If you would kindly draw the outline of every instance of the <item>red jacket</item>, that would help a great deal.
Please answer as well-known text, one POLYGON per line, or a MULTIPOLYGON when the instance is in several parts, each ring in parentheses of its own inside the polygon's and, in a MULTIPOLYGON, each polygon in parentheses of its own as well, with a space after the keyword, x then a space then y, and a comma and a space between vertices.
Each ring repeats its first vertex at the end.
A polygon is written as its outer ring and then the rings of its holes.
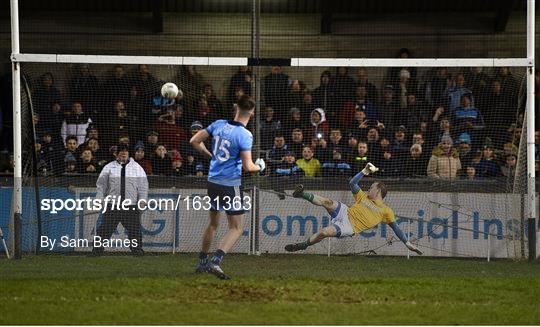
POLYGON ((180 151, 183 143, 187 140, 187 136, 184 130, 180 127, 174 124, 170 124, 165 122, 157 122, 154 127, 159 134, 158 138, 158 142, 164 145, 168 151, 175 149, 180 151))

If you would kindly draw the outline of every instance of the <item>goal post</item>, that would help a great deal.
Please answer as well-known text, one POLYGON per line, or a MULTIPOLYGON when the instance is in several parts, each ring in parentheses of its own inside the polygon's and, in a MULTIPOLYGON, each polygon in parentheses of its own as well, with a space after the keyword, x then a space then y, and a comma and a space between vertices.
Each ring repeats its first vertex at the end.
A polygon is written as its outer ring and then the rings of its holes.
MULTIPOLYGON (((514 225, 513 219, 519 216, 519 199, 505 194, 489 194, 509 192, 506 181, 488 179, 471 184, 461 180, 410 179, 381 175, 391 190, 388 202, 396 211, 400 225, 411 230, 411 239, 426 250, 426 254, 432 256, 450 256, 483 257, 486 253, 494 257, 519 257, 527 243, 522 233, 524 225, 514 225), (457 196, 458 192, 468 192, 463 196, 457 196), (504 214, 504 219, 492 220, 504 214), (424 193, 416 196, 413 191, 424 193)), ((279 179, 269 175, 246 180, 256 191, 254 212, 249 214, 245 229, 248 233, 237 248, 238 252, 263 253, 282 253, 285 244, 303 238, 329 221, 323 210, 289 196, 295 182, 304 182, 307 188, 337 201, 349 204, 354 201, 347 188, 347 175, 336 174, 312 180, 279 179)), ((152 246, 151 250, 166 251, 195 252, 198 247, 197 235, 202 232, 206 219, 205 212, 184 212, 176 218, 170 213, 172 228, 161 234, 150 243, 172 244, 165 246, 152 246), (177 229, 178 239, 173 235, 177 229)), ((350 254, 407 255, 387 228, 366 232, 357 237, 332 243, 331 254, 350 254)), ((58 87, 69 87, 71 73, 85 57, 71 56, 74 62, 56 61, 52 63, 34 62, 31 54, 27 54, 21 64, 34 87, 32 95, 36 96, 41 76, 47 71, 54 75, 58 87)), ((44 234, 68 233, 67 221, 75 221, 75 235, 93 235, 98 216, 93 211, 81 214, 69 214, 64 217, 55 217, 44 213, 44 234)), ((66 197, 67 192, 59 190, 70 185, 78 186, 77 195, 91 196, 92 177, 60 176, 46 176, 41 178, 40 186, 45 187, 46 196, 66 197)), ((492 67, 493 60, 467 62, 467 59, 460 59, 448 68, 435 58, 429 66, 417 66, 419 80, 426 81, 441 67, 456 76, 473 64, 485 64, 487 74, 493 74, 499 67, 492 67)), ((208 60, 200 59, 199 71, 204 74, 208 83, 223 86, 236 68, 236 57, 228 66, 226 58, 220 58, 222 65, 208 65, 208 60)), ((318 77, 327 70, 332 68, 333 60, 320 58, 322 64, 310 66, 290 66, 282 68, 289 74, 317 87, 318 77)), ((166 81, 175 81, 175 74, 185 66, 171 64, 167 57, 163 62, 156 56, 153 64, 147 67, 157 76, 152 97, 157 96, 157 86, 166 81)), ((89 68, 103 82, 119 63, 148 62, 144 57, 99 58, 89 68)), ((189 178, 176 181, 184 188, 162 181, 152 185, 158 194, 183 194, 187 190, 194 194, 204 194, 204 185, 189 187, 195 180, 189 178), (176 190, 164 190, 174 185, 176 190)), ((376 67, 348 66, 355 71, 364 68, 373 73, 375 83, 382 85, 386 68, 396 66, 390 61, 376 67)), ((107 150, 118 136, 110 129, 99 129, 101 145, 107 150)), ((251 128, 256 136, 256 126, 262 126, 265 107, 261 92, 254 95, 261 109, 251 128)), ((262 139, 275 136, 259 130, 254 142, 268 158, 269 147, 262 139)), ((111 104, 104 98, 97 96, 87 105, 97 108, 108 108, 111 104)), ((518 81, 526 78, 527 66, 513 66, 511 70, 518 81)), ((310 250, 314 253, 326 253, 330 251, 326 242, 310 250)), ((361 187, 366 191, 372 181, 380 180, 378 176, 366 178, 361 187)), ((185 110, 185 123, 194 121, 196 112, 185 110)), ((150 121, 142 120, 144 132, 154 129, 150 121)), ((137 71, 138 65, 123 64, 125 71, 137 71)), ((271 68, 259 65, 260 75, 265 75, 271 68)), ((144 219, 149 223, 160 217, 147 215, 144 219)), ((517 112, 518 107, 516 102, 509 110, 517 112)), ((387 138, 394 134, 392 130, 386 134, 387 138)), ((149 230, 155 227, 147 224, 145 228, 149 230)), ((417 127, 410 127, 410 135, 417 127)), ((46 114, 41 118, 47 124, 46 114)), ((517 93, 517 88, 513 88, 511 93, 517 93)), ((259 81, 262 91, 265 85, 259 81)), ((151 177, 151 181, 161 177, 151 177)))
MULTIPOLYGON (((536 114, 535 109, 535 65, 528 65, 527 74, 527 81, 526 120, 527 130, 526 134, 527 142, 527 201, 528 205, 527 216, 527 220, 529 244, 529 261, 537 260, 536 243, 537 245, 537 221, 540 217, 537 217, 537 208, 538 199, 536 195, 535 157, 535 138, 534 134, 536 130, 535 121, 536 114)), ((527 5, 527 58, 535 59, 535 0, 528 0, 527 5)))
MULTIPOLYGON (((31 216, 34 203, 47 196, 67 197, 69 192, 82 196, 93 196, 96 175, 79 177, 56 172, 25 185, 24 155, 36 151, 37 144, 26 145, 24 124, 35 127, 35 113, 28 103, 32 119, 25 118, 21 70, 31 79, 29 97, 35 97, 42 77, 50 73, 66 98, 77 68, 97 79, 96 88, 85 93, 87 103, 97 118, 103 109, 125 111, 110 104, 111 91, 107 87, 124 87, 127 98, 145 92, 145 103, 138 108, 141 114, 130 133, 132 151, 140 141, 145 145, 147 135, 156 132, 154 123, 168 121, 167 114, 171 111, 180 116, 188 138, 191 126, 206 126, 208 97, 202 94, 204 84, 209 84, 223 101, 224 113, 218 118, 230 118, 236 89, 230 94, 231 75, 248 66, 252 73, 242 75, 256 101, 257 112, 249 127, 254 137, 254 151, 269 160, 269 167, 279 169, 271 155, 274 139, 294 130, 295 125, 282 119, 280 123, 286 127, 269 132, 261 127, 272 125, 265 112, 282 110, 277 115, 288 116, 303 109, 309 118, 303 130, 313 134, 301 147, 296 159, 303 156, 303 145, 319 146, 330 141, 331 127, 322 132, 311 121, 311 114, 318 108, 331 119, 345 125, 354 125, 358 116, 370 114, 354 98, 346 106, 340 97, 335 111, 326 107, 326 93, 323 103, 316 107, 296 108, 305 98, 270 98, 269 93, 274 93, 265 77, 272 74, 273 66, 278 67, 287 74, 287 88, 302 87, 302 95, 312 96, 325 74, 336 77, 343 68, 352 72, 370 71, 378 97, 383 97, 386 91, 402 101, 402 108, 413 108, 400 81, 387 83, 388 71, 392 70, 407 79, 413 69, 417 74, 417 91, 410 93, 429 105, 429 114, 409 126, 398 117, 386 131, 378 124, 372 127, 388 141, 399 131, 407 130, 407 137, 412 139, 414 132, 435 126, 437 136, 432 147, 426 147, 431 152, 447 134, 456 142, 472 143, 476 129, 464 123, 471 132, 452 134, 443 128, 442 120, 452 120, 453 111, 433 120, 438 104, 431 101, 434 91, 429 82, 440 71, 447 70, 448 76, 464 78, 475 67, 482 67, 492 83, 501 69, 518 81, 526 81, 526 114, 521 118, 517 102, 510 105, 515 138, 523 127, 522 139, 506 139, 510 133, 505 129, 500 140, 493 125, 488 138, 481 131, 474 145, 481 155, 484 148, 497 148, 500 160, 513 153, 516 158, 515 181, 512 186, 512 177, 493 179, 489 176, 477 183, 466 181, 468 167, 463 167, 461 177, 453 176, 449 180, 434 178, 409 179, 410 175, 388 174, 365 178, 361 185, 364 190, 380 176, 390 187, 389 203, 397 209, 398 221, 412 239, 432 256, 501 257, 519 258, 524 255, 536 261, 537 227, 535 189, 534 32, 534 0, 528 0, 526 58, 334 58, 308 57, 266 58, 259 50, 259 11, 254 0, 251 56, 148 56, 21 53, 19 43, 18 0, 11 0, 14 139, 14 184, 8 234, 15 258, 20 258, 22 252, 40 252, 36 240, 44 234, 60 235, 68 230, 75 236, 94 235, 99 215, 94 212, 74 213, 58 218, 45 214, 41 222, 31 216), (117 67, 135 74, 140 69, 156 78, 152 82, 126 85, 116 81, 105 83, 117 67), (167 81, 176 82, 186 97, 171 103, 163 103, 156 86, 167 81), (206 75, 204 80, 194 73, 189 79, 181 74, 196 67, 206 75), (33 195, 27 198, 24 194, 25 186, 36 186, 33 195), (510 142, 508 153, 504 153, 503 146, 510 142), (520 150, 516 157, 512 145, 520 150), (190 101, 182 108, 180 101, 190 101), (23 244, 33 244, 25 250, 23 244), (42 186, 46 194, 39 194, 42 186)), ((291 189, 299 182, 336 200, 351 204, 354 200, 346 188, 351 172, 344 174, 332 160, 341 160, 342 148, 329 154, 330 173, 317 179, 290 177, 284 179, 274 178, 272 169, 266 176, 246 178, 247 186, 253 189, 254 208, 247 216, 246 231, 237 248, 238 252, 263 253, 282 253, 286 243, 304 238, 318 227, 329 224, 329 217, 323 211, 291 197, 291 189)), ((197 236, 204 228, 206 212, 177 211, 166 213, 167 218, 149 214, 145 216, 147 241, 156 251, 195 252, 199 247, 197 236), (158 232, 162 225, 168 231, 158 232)), ((369 254, 408 255, 407 250, 396 247, 392 232, 382 228, 368 231, 357 237, 333 243, 331 249, 324 243, 309 250, 314 253, 369 254)), ((177 179, 185 188, 176 188, 169 177, 150 177, 156 197, 173 198, 177 195, 200 195, 205 189, 203 174, 195 166, 193 175, 177 179)), ((124 134, 108 127, 99 130, 108 161, 112 159, 109 152, 124 134)), ((341 131, 345 140, 368 142, 367 129, 350 133, 348 127, 341 131)), ((366 92, 343 82, 334 84, 332 91, 340 94, 366 92)), ((171 145, 175 151, 166 156, 172 160, 185 160, 182 150, 171 145)), ((453 97, 459 107, 462 98, 470 94, 457 92, 453 97)), ((77 145, 89 142, 87 131, 90 121, 77 145)), ((406 166, 402 161, 387 169, 396 172, 406 166)), ((509 83, 509 92, 515 96, 519 84, 509 83)), ((490 94, 477 93, 490 105, 490 94)), ((72 158, 53 158, 63 164, 72 158)), ((71 106, 76 98, 72 97, 64 105, 71 106)), ((107 117, 100 116, 104 125, 108 126, 107 117)), ((449 85, 454 81, 448 77, 443 77, 449 85)), ((499 118, 492 120, 506 127, 499 118)), ((40 129, 39 138, 47 133, 40 129)), ((348 76, 355 84, 357 78, 348 76)), ((29 159, 37 166, 37 159, 29 159)), ((358 159, 356 169, 363 162, 358 159)))
MULTIPOLYGON (((14 164, 14 174, 13 197, 12 204, 13 212, 10 216, 10 242, 14 254, 13 259, 20 259, 22 255, 21 242, 22 235, 21 226, 22 198, 22 150, 21 121, 22 117, 21 110, 21 66, 20 62, 12 61, 13 89, 13 116, 14 164)), ((19 31, 19 9, 17 0, 10 0, 11 18, 11 28, 12 54, 20 54, 19 31)))

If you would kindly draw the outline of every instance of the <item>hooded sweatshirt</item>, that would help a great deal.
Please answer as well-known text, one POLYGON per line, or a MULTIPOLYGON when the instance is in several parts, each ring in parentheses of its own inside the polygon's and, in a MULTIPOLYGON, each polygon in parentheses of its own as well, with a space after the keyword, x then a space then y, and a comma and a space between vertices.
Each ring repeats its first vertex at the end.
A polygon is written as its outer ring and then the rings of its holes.
POLYGON ((318 123, 314 122, 310 114, 310 125, 307 129, 307 134, 308 138, 305 140, 310 140, 318 134, 316 133, 322 133, 324 137, 327 137, 329 129, 329 125, 327 121, 326 120, 326 115, 324 110, 320 108, 316 108, 311 112, 317 112, 320 114, 321 118, 319 122, 318 123))

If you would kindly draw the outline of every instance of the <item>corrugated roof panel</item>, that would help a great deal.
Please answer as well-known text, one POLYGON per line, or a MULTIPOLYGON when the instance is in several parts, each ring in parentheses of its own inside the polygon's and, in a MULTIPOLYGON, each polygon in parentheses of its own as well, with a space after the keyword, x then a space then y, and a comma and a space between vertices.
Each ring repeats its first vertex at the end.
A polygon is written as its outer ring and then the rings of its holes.
MULTIPOLYGON (((312 13, 321 12, 324 1, 329 1, 336 13, 362 13, 435 12, 458 11, 462 12, 473 11, 496 11, 502 1, 514 1, 513 10, 526 10, 527 0, 395 0, 261 0, 261 12, 266 13, 312 13)), ((48 11, 152 11, 152 0, 21 0, 19 4, 21 11, 31 10, 48 11)), ((251 12, 252 0, 164 0, 164 10, 172 12, 219 12, 228 13, 251 12)), ((0 1, 0 9, 9 11, 9 0, 0 1)))

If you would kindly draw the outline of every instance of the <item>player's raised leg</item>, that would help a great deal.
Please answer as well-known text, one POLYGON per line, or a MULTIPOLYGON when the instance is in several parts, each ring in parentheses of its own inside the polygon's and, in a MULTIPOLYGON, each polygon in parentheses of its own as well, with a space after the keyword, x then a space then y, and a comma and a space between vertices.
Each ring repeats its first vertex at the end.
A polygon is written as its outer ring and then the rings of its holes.
POLYGON ((293 193, 293 197, 305 199, 313 204, 319 206, 323 206, 327 210, 329 214, 333 214, 338 206, 338 202, 334 201, 335 200, 330 199, 305 191, 303 185, 299 184, 301 185, 297 185, 293 193))
MULTIPOLYGON (((305 191, 303 185, 298 185, 292 195, 297 198, 302 198, 310 202, 315 205, 324 207, 330 215, 334 218, 337 216, 341 208, 341 204, 339 202, 305 191)), ((312 235, 306 240, 302 242, 286 245, 285 250, 291 252, 293 252, 307 249, 310 246, 318 243, 328 237, 339 237, 341 234, 341 230, 339 226, 333 223, 331 225, 324 228, 312 235)))
POLYGON ((199 254, 199 263, 196 269, 196 273, 202 273, 207 271, 208 267, 208 254, 210 251, 212 242, 215 236, 216 231, 219 227, 220 211, 210 211, 208 224, 203 234, 202 241, 202 246, 201 251, 199 254))

